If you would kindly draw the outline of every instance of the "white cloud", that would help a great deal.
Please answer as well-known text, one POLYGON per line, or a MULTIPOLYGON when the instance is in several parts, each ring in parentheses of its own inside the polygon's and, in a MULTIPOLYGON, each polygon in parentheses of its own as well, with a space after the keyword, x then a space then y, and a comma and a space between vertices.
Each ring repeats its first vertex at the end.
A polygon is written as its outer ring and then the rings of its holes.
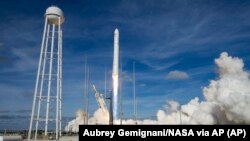
POLYGON ((166 79, 169 80, 184 80, 189 78, 189 76, 186 72, 175 70, 176 71, 172 71, 167 74, 166 79))

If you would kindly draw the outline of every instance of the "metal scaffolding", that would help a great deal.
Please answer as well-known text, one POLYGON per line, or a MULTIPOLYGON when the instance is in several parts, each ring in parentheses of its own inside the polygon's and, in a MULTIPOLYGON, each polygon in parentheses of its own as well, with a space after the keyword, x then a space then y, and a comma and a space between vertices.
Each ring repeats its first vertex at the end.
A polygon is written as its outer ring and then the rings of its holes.
POLYGON ((45 17, 45 21, 43 34, 41 46, 40 57, 39 61, 36 81, 34 93, 30 123, 28 135, 28 140, 32 139, 37 140, 38 135, 38 131, 40 130, 44 131, 44 138, 48 138, 48 134, 51 132, 54 136, 57 141, 61 135, 61 125, 62 115, 61 111, 62 107, 61 100, 62 102, 62 32, 61 25, 64 21, 63 12, 58 7, 52 6, 46 10, 45 17), (32 135, 32 131, 36 132, 32 135))

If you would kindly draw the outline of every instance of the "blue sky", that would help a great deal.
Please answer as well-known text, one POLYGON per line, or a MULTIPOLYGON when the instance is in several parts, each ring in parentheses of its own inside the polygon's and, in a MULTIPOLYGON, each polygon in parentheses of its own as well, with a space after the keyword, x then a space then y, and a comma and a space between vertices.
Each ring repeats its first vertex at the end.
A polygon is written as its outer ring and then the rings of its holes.
MULTIPOLYGON (((250 66, 250 1, 246 0, 134 0, 73 0, 69 1, 43 0, 36 1, 26 0, 1 0, 0 5, 0 102, 0 129, 28 129, 28 123, 33 96, 44 21, 44 15, 46 8, 52 5, 56 5, 64 11, 65 19, 63 26, 63 116, 65 121, 74 118, 76 110, 83 107, 84 61, 84 55, 87 54, 90 71, 90 79, 100 92, 104 94, 104 79, 105 67, 108 72, 108 81, 111 82, 111 78, 113 47, 113 33, 115 28, 119 28, 120 34, 120 46, 123 75, 123 98, 125 117, 132 117, 132 72, 133 62, 136 62, 136 91, 138 102, 138 118, 150 118, 154 117, 158 109, 162 108, 167 100, 175 100, 183 104, 195 97, 203 99, 202 88, 208 85, 210 80, 217 79, 218 76, 214 60, 221 52, 226 51, 231 55, 243 58, 246 71, 250 66)), ((93 93, 90 90, 90 113, 94 112, 97 106, 93 93)))

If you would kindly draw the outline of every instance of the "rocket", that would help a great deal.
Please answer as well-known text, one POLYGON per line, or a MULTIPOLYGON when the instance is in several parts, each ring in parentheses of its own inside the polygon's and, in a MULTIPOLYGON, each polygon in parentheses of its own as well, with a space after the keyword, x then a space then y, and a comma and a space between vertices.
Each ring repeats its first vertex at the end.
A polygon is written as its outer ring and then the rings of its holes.
POLYGON ((114 32, 114 52, 113 65, 113 69, 112 76, 114 77, 116 74, 118 77, 119 73, 119 30, 116 28, 114 32))
POLYGON ((114 32, 114 50, 113 67, 112 78, 113 82, 112 89, 112 94, 110 102, 110 122, 109 120, 110 125, 112 125, 114 120, 116 121, 118 118, 118 92, 119 76, 119 32, 117 28, 116 28, 114 32))

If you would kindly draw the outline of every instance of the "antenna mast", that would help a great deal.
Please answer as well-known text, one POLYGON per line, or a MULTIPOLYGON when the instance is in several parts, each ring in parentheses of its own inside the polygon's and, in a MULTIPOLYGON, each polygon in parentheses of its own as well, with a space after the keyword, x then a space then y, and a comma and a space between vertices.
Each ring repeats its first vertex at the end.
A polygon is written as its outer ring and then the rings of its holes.
POLYGON ((89 73, 87 65, 87 56, 85 53, 85 69, 84 73, 85 71, 84 78, 85 79, 84 86, 84 113, 85 111, 84 120, 84 124, 87 125, 88 123, 88 76, 89 78, 88 73, 89 73))
POLYGON ((122 67, 121 54, 120 55, 120 80, 119 78, 120 82, 120 101, 119 99, 120 103, 120 125, 122 125, 123 115, 123 109, 122 94, 122 76, 123 78, 122 71, 122 67))
POLYGON ((134 110, 134 116, 135 124, 137 124, 137 119, 136 106, 136 95, 135 91, 136 93, 135 88, 135 62, 133 62, 133 96, 134 110))

